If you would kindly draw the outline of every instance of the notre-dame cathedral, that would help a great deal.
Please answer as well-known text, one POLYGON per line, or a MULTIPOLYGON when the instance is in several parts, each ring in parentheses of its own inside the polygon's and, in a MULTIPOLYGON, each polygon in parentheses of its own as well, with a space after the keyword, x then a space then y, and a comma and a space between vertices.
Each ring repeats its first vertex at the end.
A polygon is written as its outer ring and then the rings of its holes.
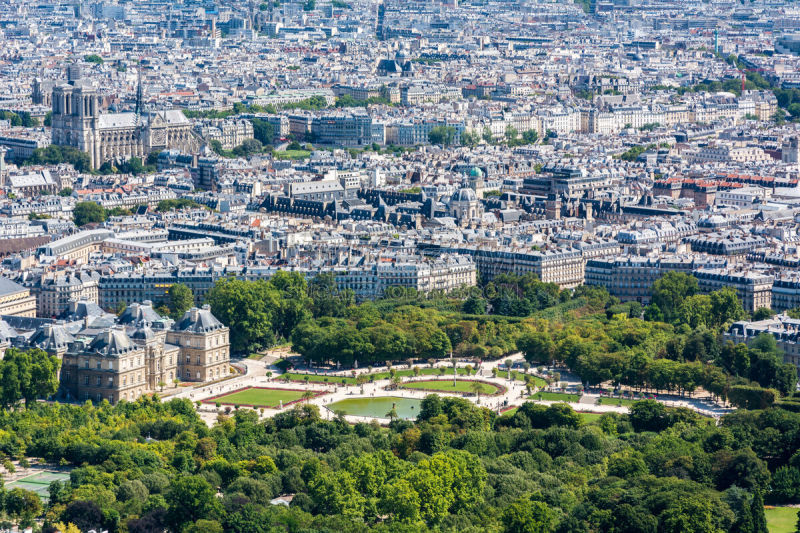
MULTIPOLYGON (((176 149, 189 153, 199 150, 200 143, 193 133, 191 123, 180 110, 144 111, 141 82, 137 88, 136 111, 121 113, 101 113, 101 98, 95 89, 80 79, 80 73, 71 66, 67 83, 53 85, 51 94, 52 116, 52 144, 75 147, 89 154, 92 167, 97 169, 103 162, 124 160, 133 157, 145 158, 149 153, 166 149, 176 149)), ((34 99, 46 100, 43 93, 48 89, 38 79, 33 86, 34 99)))

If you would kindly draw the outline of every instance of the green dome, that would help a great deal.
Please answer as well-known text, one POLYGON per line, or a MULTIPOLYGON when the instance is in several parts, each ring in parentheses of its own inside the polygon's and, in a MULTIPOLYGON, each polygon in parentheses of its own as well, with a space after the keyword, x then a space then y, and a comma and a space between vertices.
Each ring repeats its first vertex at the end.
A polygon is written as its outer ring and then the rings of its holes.
POLYGON ((471 168, 469 172, 469 176, 475 178, 482 178, 483 176, 483 172, 479 167, 475 166, 471 168))

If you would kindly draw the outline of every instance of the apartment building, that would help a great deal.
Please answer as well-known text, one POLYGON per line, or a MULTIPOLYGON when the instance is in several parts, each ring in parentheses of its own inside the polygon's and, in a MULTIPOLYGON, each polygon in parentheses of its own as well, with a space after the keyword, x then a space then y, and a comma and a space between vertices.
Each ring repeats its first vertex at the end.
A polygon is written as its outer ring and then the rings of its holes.
POLYGON ((382 297, 387 290, 393 287, 399 287, 412 289, 424 295, 436 291, 447 293, 457 288, 475 286, 477 279, 475 263, 468 257, 460 255, 444 255, 434 259, 422 259, 418 257, 387 257, 370 265, 366 264, 352 268, 337 268, 333 270, 340 290, 348 289, 353 291, 356 299, 360 301, 376 299, 382 297))
POLYGON ((682 272, 688 274, 693 274, 697 269, 706 268, 720 268, 725 265, 725 261, 706 258, 697 258, 688 256, 650 257, 627 256, 610 259, 594 259, 587 261, 585 272, 585 284, 605 287, 611 295, 625 301, 637 301, 645 305, 649 303, 653 283, 670 271, 682 272))
POLYGON ((739 298, 742 302, 745 311, 751 313, 760 308, 771 308, 772 302, 772 296, 773 276, 749 270, 739 269, 727 269, 701 268, 691 272, 698 280, 699 289, 703 292, 711 292, 727 287, 731 287, 735 289, 739 298))
POLYGON ((104 240, 114 236, 113 231, 102 229, 83 231, 51 242, 38 248, 37 255, 60 259, 73 260, 78 264, 84 264, 88 262, 88 258, 91 253, 99 251, 104 240))
POLYGON ((800 274, 796 271, 784 271, 775 278, 772 286, 771 307, 773 310, 781 312, 800 308, 800 274))
POLYGON ((742 343, 748 344, 764 333, 771 335, 775 338, 777 345, 784 353, 784 362, 792 364, 800 368, 800 320, 794 319, 784 314, 779 314, 769 319, 758 321, 741 321, 733 323, 723 337, 737 344, 742 343))
POLYGON ((195 125, 194 129, 199 135, 208 141, 218 141, 224 150, 231 150, 235 147, 242 144, 246 139, 253 139, 253 128, 251 120, 241 119, 210 119, 195 125))
POLYGON ((690 273, 696 264, 689 258, 676 258, 669 260, 657 258, 628 256, 611 259, 594 259, 587 261, 585 269, 585 285, 595 285, 605 287, 611 295, 625 301, 637 301, 645 305, 649 303, 652 284, 668 271, 676 271, 690 273))
POLYGON ((743 256, 753 250, 766 244, 766 240, 762 237, 745 234, 728 233, 707 233, 699 235, 685 238, 685 242, 689 244, 694 252, 706 253, 714 255, 733 256, 743 256))
POLYGON ((584 279, 584 259, 580 250, 573 248, 537 251, 525 251, 499 247, 495 248, 471 246, 467 245, 459 246, 448 246, 426 245, 424 249, 426 253, 435 254, 445 253, 466 255, 472 258, 482 280, 490 281, 500 274, 511 273, 521 275, 528 273, 534 273, 542 282, 558 284, 560 288, 573 288, 583 283, 584 279))
POLYGON ((15 282, 4 277, 0 277, 0 316, 36 317, 37 298, 30 294, 30 290, 15 282))
POLYGON ((94 303, 98 303, 98 284, 100 276, 97 272, 80 271, 46 276, 42 278, 37 296, 37 317, 59 317, 70 307, 70 302, 84 301, 94 303))
POLYGON ((311 134, 317 143, 341 146, 360 146, 372 143, 371 117, 365 113, 343 113, 335 114, 331 113, 311 118, 310 129, 311 134))

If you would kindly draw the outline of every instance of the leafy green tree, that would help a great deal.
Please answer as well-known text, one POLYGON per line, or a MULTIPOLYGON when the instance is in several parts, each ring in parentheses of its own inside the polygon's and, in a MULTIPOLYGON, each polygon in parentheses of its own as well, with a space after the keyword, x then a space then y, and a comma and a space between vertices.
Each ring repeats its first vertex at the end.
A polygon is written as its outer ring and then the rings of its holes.
POLYGON ((510 504, 503 512, 502 519, 505 533, 547 533, 554 530, 556 519, 555 513, 544 503, 539 501, 532 501, 529 499, 519 499, 510 504))
POLYGON ((313 278, 308 285, 308 294, 312 301, 312 312, 315 317, 327 316, 334 317, 341 317, 345 316, 347 309, 355 303, 354 294, 351 289, 339 290, 334 273, 321 273, 313 278))
POLYGON ((686 298, 680 305, 678 309, 678 316, 677 318, 680 323, 686 324, 693 328, 701 326, 710 326, 711 324, 713 315, 711 297, 703 294, 696 294, 686 298))
POLYGON ((525 143, 529 144, 533 144, 537 141, 539 136, 537 130, 530 129, 523 132, 522 136, 525 143))
POLYGON ((168 291, 169 307, 173 318, 176 319, 180 317, 194 305, 194 296, 192 291, 189 287, 182 283, 178 283, 170 286, 168 291))
POLYGON ((713 319, 712 325, 718 327, 723 326, 727 323, 742 319, 746 315, 735 289, 731 287, 725 287, 710 294, 711 306, 711 311, 713 319))
POLYGON ((54 394, 58 389, 58 370, 61 362, 57 356, 52 356, 40 349, 34 348, 24 351, 14 348, 9 348, 0 362, 0 398, 5 406, 15 405, 20 399, 24 399, 27 408, 37 399, 45 399, 54 394))
POLYGON ((698 293, 698 283, 697 279, 690 275, 684 273, 671 271, 666 274, 654 283, 651 292, 652 303, 658 307, 667 322, 673 322, 677 317, 681 304, 689 297, 698 293))
POLYGON ((137 157, 132 157, 127 160, 123 162, 119 165, 119 172, 127 174, 137 175, 145 173, 147 169, 142 162, 141 158, 137 157))
POLYGON ((271 145, 275 137, 274 128, 272 124, 262 119, 256 118, 251 119, 253 127, 253 135, 255 139, 259 141, 264 145, 271 145))
POLYGON ((421 504, 419 495, 408 480, 402 479, 395 479, 385 484, 384 484, 380 491, 380 496, 378 504, 378 508, 386 515, 391 517, 391 521, 410 524, 416 524, 421 521, 420 510, 421 504))
POLYGON ((753 518, 753 533, 769 533, 766 520, 763 497, 760 490, 756 490, 753 496, 751 508, 751 514, 753 518))
POLYGON ((460 135, 462 145, 472 147, 477 146, 482 138, 479 133, 467 130, 460 135))
POLYGON ((259 153, 262 151, 263 147, 262 143, 256 139, 246 139, 239 146, 235 147, 232 151, 234 156, 243 157, 248 157, 251 155, 259 153))
POLYGON ((710 502, 697 498, 688 498, 676 502, 670 507, 665 510, 660 517, 661 526, 658 530, 667 533, 673 533, 711 531, 719 531, 714 524, 714 510, 710 502))
POLYGON ((309 482, 309 495, 317 508, 321 513, 339 514, 352 520, 362 520, 364 514, 365 498, 358 490, 355 477, 347 471, 339 470, 332 472, 319 472, 317 476, 309 482))
POLYGON ((782 466, 776 470, 772 476, 770 497, 772 501, 782 503, 796 501, 800 495, 800 470, 792 466, 782 466))
POLYGON ((486 314, 487 308, 487 301, 483 297, 472 295, 470 295, 464 302, 462 306, 462 312, 469 314, 481 315, 486 314))
POLYGON ((200 204, 188 198, 179 198, 177 199, 173 199, 161 200, 157 205, 156 210, 159 212, 166 212, 178 209, 193 208, 203 207, 200 204))
POLYGON ((80 227, 90 223, 100 223, 106 221, 106 212, 104 208, 95 202, 78 202, 73 209, 73 220, 76 225, 80 227))
POLYGON ((37 165, 46 164, 51 164, 55 165, 64 163, 71 164, 76 171, 81 172, 90 172, 91 166, 89 154, 73 147, 55 145, 51 144, 44 148, 39 148, 35 149, 30 157, 24 163, 37 165))
POLYGON ((206 300, 215 316, 230 328, 230 340, 232 352, 254 352, 271 345, 275 342, 274 323, 278 306, 279 293, 266 281, 261 280, 252 282, 229 278, 219 280, 207 295, 206 300))
POLYGON ((67 523, 71 523, 78 527, 81 531, 88 531, 92 529, 100 530, 104 525, 106 520, 98 504, 93 501, 83 500, 76 500, 68 504, 61 515, 61 520, 67 523))
POLYGON ((224 533, 224 530, 221 524, 215 520, 209 520, 201 519, 183 529, 185 533, 224 533))
POLYGON ((756 386, 738 385, 733 385, 728 392, 728 399, 734 405, 746 409, 763 409, 774 403, 778 396, 777 391, 756 386))
POLYGON ((437 126, 432 128, 428 135, 429 141, 432 144, 444 146, 450 146, 455 140, 456 131, 454 127, 450 126, 437 126))
POLYGON ((634 403, 630 409, 629 419, 635 431, 660 431, 669 427, 669 422, 666 407, 661 403, 654 400, 643 400, 634 403))
POLYGON ((5 493, 4 504, 4 510, 10 516, 24 522, 28 522, 33 518, 39 515, 42 511, 41 501, 38 495, 34 492, 16 487, 5 493))
POLYGON ((753 321, 758 321, 765 320, 771 318, 775 315, 775 312, 768 308, 764 307, 760 307, 754 311, 753 316, 753 321))
POLYGON ((548 333, 538 332, 533 332, 522 335, 517 341, 517 346, 522 352, 527 362, 534 363, 543 363, 548 364, 553 361, 556 351, 556 346, 548 333))
POLYGON ((203 476, 195 475, 184 475, 174 478, 166 495, 166 501, 168 505, 167 518, 172 527, 179 531, 188 524, 204 519, 213 519, 222 514, 222 507, 216 496, 215 491, 203 476))
POLYGON ((510 125, 506 126, 505 134, 506 140, 509 145, 514 145, 519 137, 519 133, 517 129, 510 125))

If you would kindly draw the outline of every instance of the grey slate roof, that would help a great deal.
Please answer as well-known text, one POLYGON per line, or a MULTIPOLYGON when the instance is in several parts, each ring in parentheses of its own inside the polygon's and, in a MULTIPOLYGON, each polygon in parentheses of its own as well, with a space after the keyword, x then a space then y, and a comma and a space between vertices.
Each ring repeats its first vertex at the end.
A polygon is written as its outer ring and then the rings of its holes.
POLYGON ((222 323, 216 318, 206 306, 200 309, 193 308, 186 312, 182 318, 174 324, 172 329, 176 331, 181 331, 197 333, 202 333, 219 329, 224 327, 222 323))

